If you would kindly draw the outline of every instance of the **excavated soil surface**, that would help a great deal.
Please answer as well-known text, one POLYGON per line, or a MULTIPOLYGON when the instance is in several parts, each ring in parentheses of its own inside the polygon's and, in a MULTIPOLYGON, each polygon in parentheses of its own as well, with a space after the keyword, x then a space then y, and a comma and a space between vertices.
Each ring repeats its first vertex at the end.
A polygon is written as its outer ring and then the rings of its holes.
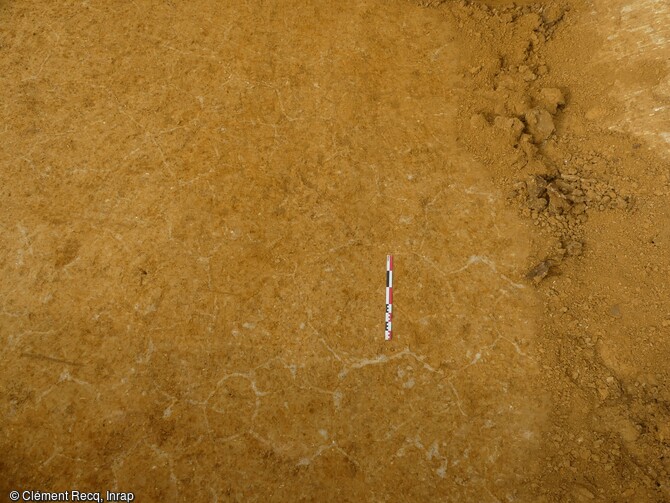
POLYGON ((239 501, 670 502, 670 105, 670 9, 664 0, 413 1, 215 2, 44 2, 0 0, 0 387, 0 490, 4 499, 11 491, 132 491, 139 501, 239 501), (395 255, 394 339, 383 341, 385 255, 395 255))

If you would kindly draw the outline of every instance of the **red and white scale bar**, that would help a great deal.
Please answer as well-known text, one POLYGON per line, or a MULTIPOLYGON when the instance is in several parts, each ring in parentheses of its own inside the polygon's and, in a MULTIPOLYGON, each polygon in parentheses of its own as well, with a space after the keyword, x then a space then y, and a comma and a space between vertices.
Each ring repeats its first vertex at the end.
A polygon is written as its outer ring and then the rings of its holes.
POLYGON ((386 302, 385 325, 385 340, 390 341, 392 338, 392 323, 393 289, 393 255, 387 255, 386 266, 386 302))

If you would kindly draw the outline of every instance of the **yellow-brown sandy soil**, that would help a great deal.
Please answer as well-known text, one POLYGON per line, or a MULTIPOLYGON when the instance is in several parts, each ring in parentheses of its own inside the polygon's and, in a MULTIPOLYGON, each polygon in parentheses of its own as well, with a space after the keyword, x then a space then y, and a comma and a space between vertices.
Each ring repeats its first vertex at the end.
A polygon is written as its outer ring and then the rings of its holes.
POLYGON ((426 1, 216 1, 46 2, 4 0, 0 4, 0 490, 5 499, 11 490, 133 491, 139 501, 235 501, 670 502, 670 167, 668 152, 670 137, 670 9, 664 0, 426 1), (385 256, 395 254, 394 340, 383 341, 385 256))

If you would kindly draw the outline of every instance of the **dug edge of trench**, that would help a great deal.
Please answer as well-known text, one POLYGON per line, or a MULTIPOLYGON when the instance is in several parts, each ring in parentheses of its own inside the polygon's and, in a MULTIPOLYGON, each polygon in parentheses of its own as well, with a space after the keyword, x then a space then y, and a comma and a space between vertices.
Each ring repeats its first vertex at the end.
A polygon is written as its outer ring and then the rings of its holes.
MULTIPOLYGON (((523 5, 506 2, 428 2, 434 6, 439 4, 466 34, 463 50, 472 65, 462 72, 467 82, 459 115, 462 145, 488 168, 495 183, 508 192, 508 202, 535 231, 534 262, 529 263, 524 277, 535 286, 545 308, 538 345, 543 369, 543 384, 552 394, 552 419, 545 433, 545 457, 537 490, 552 501, 571 497, 581 502, 603 497, 605 501, 667 501, 670 496, 670 381, 666 364, 670 355, 662 337, 670 325, 667 285, 658 279, 670 273, 670 234, 662 230, 670 226, 667 198, 670 194, 670 168, 648 139, 618 130, 614 125, 625 120, 631 95, 618 96, 610 81, 632 79, 631 88, 660 85, 668 75, 667 65, 645 60, 624 63, 599 59, 598 50, 608 29, 617 30, 617 19, 604 19, 598 32, 589 25, 590 7, 577 2, 548 1, 523 5)), ((644 6, 640 6, 640 23, 644 23, 644 6)))

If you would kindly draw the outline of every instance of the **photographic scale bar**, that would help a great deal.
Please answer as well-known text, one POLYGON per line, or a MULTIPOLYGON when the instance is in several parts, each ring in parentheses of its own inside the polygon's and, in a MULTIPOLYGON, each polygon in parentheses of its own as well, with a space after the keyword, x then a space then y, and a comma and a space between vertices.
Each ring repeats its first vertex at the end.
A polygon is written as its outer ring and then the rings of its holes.
POLYGON ((387 255, 386 264, 386 302, 385 325, 385 340, 390 341, 392 338, 392 324, 393 280, 393 255, 387 255))

